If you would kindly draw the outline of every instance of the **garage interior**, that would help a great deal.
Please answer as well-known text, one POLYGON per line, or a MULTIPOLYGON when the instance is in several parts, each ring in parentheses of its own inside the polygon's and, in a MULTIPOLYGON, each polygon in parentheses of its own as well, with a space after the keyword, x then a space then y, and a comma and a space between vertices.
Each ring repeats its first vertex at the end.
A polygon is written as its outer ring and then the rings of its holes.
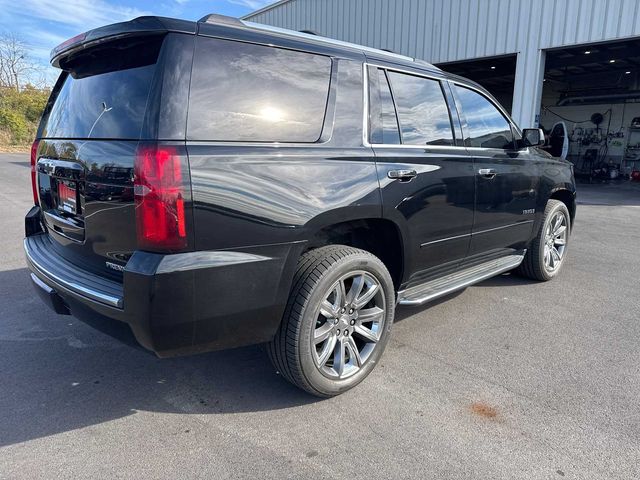
MULTIPOLYGON (((549 138, 547 148, 553 155, 565 157, 574 164, 576 177, 592 182, 609 181, 640 180, 640 39, 574 46, 546 51, 546 58, 539 123, 549 138)), ((517 54, 440 64, 436 65, 449 72, 472 79, 487 89, 510 112, 512 104, 517 54)))
POLYGON ((486 88, 500 103, 510 114, 511 112, 515 77, 517 54, 503 56, 456 62, 438 64, 437 66, 448 72, 465 77, 474 81, 486 88))
POLYGON ((540 116, 540 124, 547 134, 552 133, 551 147, 556 149, 555 155, 562 151, 563 142, 566 156, 575 166, 576 177, 586 178, 590 181, 623 181, 629 179, 640 179, 640 39, 583 45, 547 51, 540 116), (561 137, 566 130, 566 141, 561 137))

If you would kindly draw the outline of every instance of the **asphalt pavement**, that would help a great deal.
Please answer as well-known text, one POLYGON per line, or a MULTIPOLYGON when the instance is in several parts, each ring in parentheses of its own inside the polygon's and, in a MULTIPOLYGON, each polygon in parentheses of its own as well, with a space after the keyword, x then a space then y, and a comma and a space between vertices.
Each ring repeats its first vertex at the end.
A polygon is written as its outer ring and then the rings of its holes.
POLYGON ((385 355, 373 374, 353 391, 329 400, 314 399, 290 385, 275 372, 261 346, 164 360, 124 345, 70 317, 53 314, 35 297, 22 254, 23 216, 32 204, 27 154, 0 154, 0 479, 121 478, 184 478, 489 479, 631 479, 640 477, 640 189, 580 184, 577 219, 563 272, 551 283, 536 283, 507 274, 491 279, 424 308, 401 308, 385 355))

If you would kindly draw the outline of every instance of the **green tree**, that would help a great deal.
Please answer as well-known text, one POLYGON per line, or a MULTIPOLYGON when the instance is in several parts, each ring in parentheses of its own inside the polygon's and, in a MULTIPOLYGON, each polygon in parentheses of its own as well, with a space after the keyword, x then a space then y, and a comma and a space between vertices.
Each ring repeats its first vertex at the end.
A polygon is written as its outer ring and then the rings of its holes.
POLYGON ((27 86, 19 91, 17 91, 10 87, 0 88, 0 128, 3 132, 2 138, 8 138, 10 144, 26 144, 30 142, 35 135, 40 117, 45 106, 50 92, 48 89, 37 89, 31 86, 27 86))

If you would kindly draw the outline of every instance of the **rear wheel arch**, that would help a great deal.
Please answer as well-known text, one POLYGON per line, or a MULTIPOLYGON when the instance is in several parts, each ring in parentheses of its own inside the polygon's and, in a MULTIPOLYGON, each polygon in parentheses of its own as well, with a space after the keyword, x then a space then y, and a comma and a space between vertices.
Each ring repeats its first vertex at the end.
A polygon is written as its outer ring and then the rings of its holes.
POLYGON ((325 246, 339 244, 361 249, 370 252, 383 262, 390 273, 396 290, 398 290, 403 278, 407 254, 404 238, 399 227, 392 220, 376 217, 368 217, 339 222, 318 226, 309 232, 306 251, 325 246))

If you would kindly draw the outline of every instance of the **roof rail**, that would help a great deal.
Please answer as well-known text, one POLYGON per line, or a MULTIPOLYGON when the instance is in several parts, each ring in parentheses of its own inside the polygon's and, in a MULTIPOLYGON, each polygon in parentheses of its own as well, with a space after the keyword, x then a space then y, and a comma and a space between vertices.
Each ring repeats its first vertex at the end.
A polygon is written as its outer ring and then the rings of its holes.
MULTIPOLYGON (((273 26, 244 20, 242 23, 248 27, 271 32, 292 36, 311 39, 317 41, 338 46, 348 47, 365 52, 373 53, 391 58, 401 59, 405 61, 415 61, 414 58, 396 53, 352 43, 298 31, 281 28, 273 26)), ((436 70, 440 70, 438 68, 427 62, 423 62, 422 64, 436 70)))
POLYGON ((437 70, 441 70, 441 69, 433 64, 428 62, 425 60, 417 58, 414 58, 413 61, 417 64, 429 67, 437 70))
POLYGON ((387 57, 413 62, 435 70, 440 70, 439 68, 423 60, 417 59, 407 56, 385 49, 378 49, 322 36, 312 30, 303 30, 297 31, 249 21, 243 20, 228 16, 216 14, 209 14, 198 20, 199 23, 220 24, 236 27, 246 27, 296 37, 310 39, 328 44, 350 48, 387 57))
POLYGON ((198 23, 223 24, 232 26, 236 26, 245 27, 244 23, 240 20, 234 17, 224 15, 216 14, 208 14, 198 20, 198 23))

